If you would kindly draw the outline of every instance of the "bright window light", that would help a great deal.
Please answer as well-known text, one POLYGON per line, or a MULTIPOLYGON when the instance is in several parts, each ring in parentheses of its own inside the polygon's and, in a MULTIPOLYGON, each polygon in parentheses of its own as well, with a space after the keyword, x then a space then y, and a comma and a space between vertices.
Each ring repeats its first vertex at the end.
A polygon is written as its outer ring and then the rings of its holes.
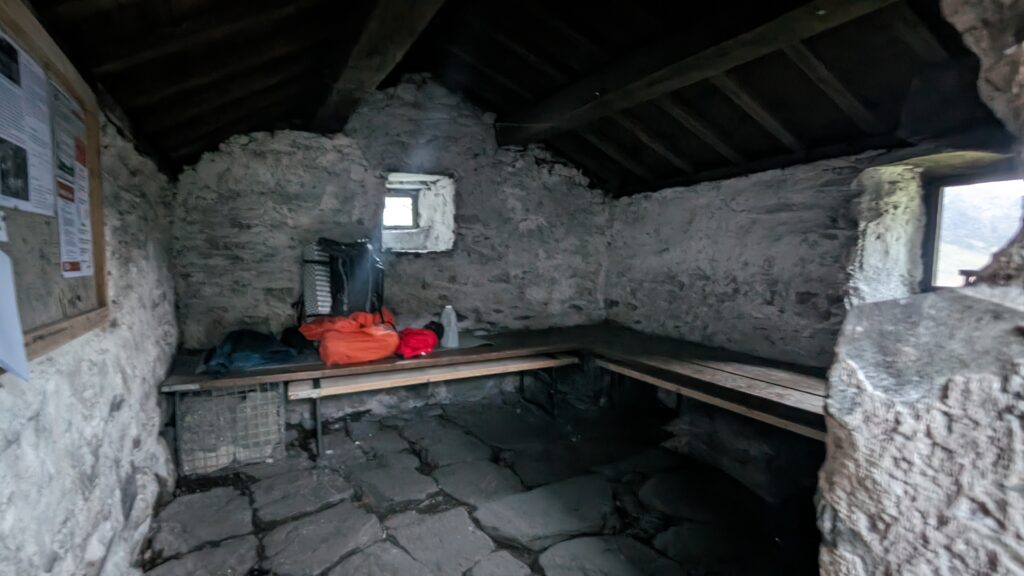
POLYGON ((967 277, 984 267, 991 259, 993 253, 1005 246, 1021 226, 1024 203, 1024 180, 1013 180, 944 187, 941 192, 936 244, 935 264, 932 285, 939 287, 956 287, 963 286, 967 277))
POLYGON ((395 196, 389 195, 385 197, 385 204, 383 214, 383 225, 387 228, 411 228, 415 226, 415 205, 413 197, 409 196, 395 196))

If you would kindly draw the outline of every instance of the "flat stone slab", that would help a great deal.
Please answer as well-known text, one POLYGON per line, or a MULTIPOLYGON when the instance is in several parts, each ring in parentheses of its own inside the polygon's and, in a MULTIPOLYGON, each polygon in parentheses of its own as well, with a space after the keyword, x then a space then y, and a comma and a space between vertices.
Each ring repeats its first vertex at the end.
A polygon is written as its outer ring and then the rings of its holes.
POLYGON ((460 575, 494 551, 494 545, 490 538, 475 526, 464 508, 455 508, 445 512, 425 515, 414 512, 400 514, 388 519, 385 523, 390 533, 411 556, 426 567, 434 575, 460 575))
POLYGON ((479 506, 487 502, 509 495, 522 492, 524 487, 515 474, 506 468, 487 461, 474 461, 454 464, 435 470, 433 475, 442 491, 461 501, 474 506, 479 506))
POLYGON ((621 460, 607 464, 596 466, 593 470, 612 480, 617 480, 634 473, 646 475, 656 474, 679 468, 685 465, 686 460, 678 454, 667 449, 658 447, 647 450, 621 460))
POLYGON ((492 449, 461 429, 445 424, 437 417, 413 422, 402 428, 402 435, 415 444, 424 461, 434 467, 440 467, 455 463, 491 459, 492 449))
POLYGON ((328 507, 351 497, 355 490, 335 471, 325 468, 320 469, 302 470, 286 473, 255 483, 251 488, 253 502, 258 520, 264 524, 275 524, 285 520, 305 515, 328 507))
POLYGON ((324 453, 323 464, 333 468, 344 474, 348 474, 352 468, 367 461, 366 453, 357 445, 341 430, 323 435, 324 453))
POLYGON ((524 564, 515 558, 507 551, 500 551, 491 554, 482 560, 469 571, 468 576, 531 576, 531 572, 528 566, 524 564))
POLYGON ((346 429, 350 438, 355 441, 362 441, 372 436, 381 430, 381 425, 380 421, 374 420, 365 420, 351 421, 346 421, 346 429))
POLYGON ((215 547, 199 550, 160 565, 147 572, 147 576, 245 576, 258 562, 258 551, 259 541, 253 536, 244 536, 226 541, 215 547))
POLYGON ((356 440, 356 444, 366 452, 375 455, 394 453, 409 450, 409 444, 400 436, 398 432, 392 429, 383 429, 360 440, 356 440))
POLYGON ((692 522, 687 522, 681 525, 672 527, 656 536, 653 542, 654 548, 685 566, 693 567, 717 564, 722 561, 744 556, 749 553, 749 546, 742 544, 745 539, 741 537, 733 530, 717 526, 692 522))
POLYGON ((250 465, 240 468, 239 471, 258 480, 264 480, 282 474, 298 470, 307 470, 311 469, 316 465, 313 461, 304 455, 298 454, 293 454, 285 457, 265 462, 250 465))
POLYGON ((160 557, 167 558, 186 553, 208 544, 253 532, 252 513, 248 498, 231 487, 221 487, 204 492, 178 497, 159 513, 154 520, 154 533, 151 546, 152 551, 160 557))
POLYGON ((553 544, 578 535, 598 533, 603 529, 606 520, 613 510, 612 488, 609 483, 597 475, 588 475, 541 487, 524 493, 507 496, 484 504, 477 509, 474 516, 488 534, 497 539, 535 550, 541 550, 553 544))
POLYGON ((550 418, 534 408, 524 404, 509 405, 499 404, 462 404, 445 407, 445 415, 459 425, 467 429, 475 436, 492 446, 504 449, 513 449, 518 447, 557 442, 560 436, 557 424, 550 418))
POLYGON ((623 536, 609 536, 605 537, 584 537, 560 543, 543 552, 539 558, 539 562, 546 576, 686 576, 687 572, 676 563, 661 556, 649 548, 631 538, 623 536))
POLYGON ((263 537, 264 552, 266 559, 262 566, 279 576, 299 576, 318 575, 339 561, 342 557, 382 539, 384 535, 382 527, 376 517, 350 503, 344 503, 298 520, 281 525, 263 537))
POLYGON ((386 541, 374 545, 348 558, 328 573, 329 576, 429 576, 427 568, 415 560, 404 551, 392 544, 386 541))
POLYGON ((647 508, 673 518, 708 523, 724 524, 739 519, 744 508, 753 508, 756 497, 741 484, 725 474, 706 466, 692 466, 684 469, 660 474, 645 482, 639 492, 640 500, 647 508))
POLYGON ((357 467, 351 474, 351 479, 362 491, 364 499, 377 511, 385 512, 404 505, 424 500, 436 493, 438 488, 434 479, 418 472, 415 468, 420 462, 411 454, 400 453, 387 455, 357 467))

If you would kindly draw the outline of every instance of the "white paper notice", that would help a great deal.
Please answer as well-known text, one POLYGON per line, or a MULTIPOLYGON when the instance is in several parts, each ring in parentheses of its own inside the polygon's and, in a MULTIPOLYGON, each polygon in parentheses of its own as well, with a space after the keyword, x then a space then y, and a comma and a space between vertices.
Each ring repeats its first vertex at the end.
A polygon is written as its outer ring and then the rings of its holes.
POLYGON ((44 70, 8 37, 0 33, 0 206, 53 216, 55 209, 52 133, 51 126, 49 86, 44 70))
POLYGON ((7 255, 0 250, 0 367, 26 381, 29 381, 29 365, 24 344, 24 338, 16 299, 14 279, 11 261, 7 255))
POLYGON ((53 155, 56 165, 57 211, 59 229, 62 273, 65 278, 93 275, 93 254, 89 186, 89 171, 86 158, 85 129, 81 109, 55 86, 51 89, 52 99, 54 144, 53 155))

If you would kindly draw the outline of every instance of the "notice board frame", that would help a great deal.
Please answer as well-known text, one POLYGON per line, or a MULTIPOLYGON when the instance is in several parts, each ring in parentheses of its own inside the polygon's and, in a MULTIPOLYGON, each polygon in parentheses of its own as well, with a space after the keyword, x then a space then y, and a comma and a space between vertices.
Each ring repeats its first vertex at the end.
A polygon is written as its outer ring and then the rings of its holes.
POLYGON ((81 107, 86 131, 86 159, 89 170, 90 216, 92 235, 93 278, 95 283, 96 308, 39 327, 29 327, 24 331, 26 351, 30 360, 49 352, 93 330, 104 327, 110 322, 110 317, 106 278, 106 259, 102 183, 102 169, 100 161, 100 112, 97 98, 89 86, 22 0, 0 0, 0 29, 13 40, 44 69, 49 80, 55 83, 81 107))

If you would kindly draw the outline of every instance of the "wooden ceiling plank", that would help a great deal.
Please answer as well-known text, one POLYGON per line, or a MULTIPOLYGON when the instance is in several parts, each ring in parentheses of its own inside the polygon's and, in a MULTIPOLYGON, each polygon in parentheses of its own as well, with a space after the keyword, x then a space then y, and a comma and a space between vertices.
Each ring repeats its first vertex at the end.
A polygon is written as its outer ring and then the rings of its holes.
POLYGON ((852 120, 864 131, 870 134, 880 134, 887 131, 886 126, 871 112, 864 105, 828 68, 823 62, 819 59, 800 41, 783 48, 786 54, 824 93, 852 120))
POLYGON ((907 142, 895 136, 880 135, 818 147, 750 161, 745 163, 710 169, 683 177, 676 177, 641 186, 632 186, 625 194, 632 194, 674 187, 693 185, 702 182, 725 179, 753 173, 831 158, 851 155, 869 150, 901 148, 907 146, 907 142))
POLYGON ((746 161, 745 157, 728 144, 718 131, 709 125, 694 113, 665 97, 655 99, 654 104, 684 126, 702 140, 732 162, 738 164, 746 161))
POLYGON ((693 55, 685 53, 686 42, 676 37, 654 43, 559 91, 533 106, 499 121, 499 138, 502 143, 521 143, 535 141, 585 124, 595 119, 712 77, 778 50, 790 44, 813 36, 890 4, 898 0, 815 0, 748 32, 693 55))
POLYGON ((143 92, 128 91, 122 97, 127 108, 142 108, 156 105, 194 89, 206 87, 228 78, 234 74, 255 71, 276 60, 293 55, 322 41, 330 34, 326 30, 318 34, 303 36, 292 41, 283 43, 266 52, 254 52, 254 58, 238 58, 229 66, 217 67, 195 75, 190 75, 187 80, 172 82, 161 88, 143 92))
POLYGON ((464 48, 449 44, 444 47, 445 49, 465 62, 485 74, 510 91, 522 97, 523 99, 531 102, 535 100, 534 95, 524 89, 520 83, 515 82, 493 68, 483 63, 464 48))
POLYGON ((645 127, 624 114, 619 113, 609 116, 612 120, 633 134, 639 140, 675 166, 686 173, 693 173, 695 170, 692 164, 671 150, 645 127))
POLYGON ((629 154, 616 144, 597 134, 590 129, 584 129, 579 131, 580 136, 607 156, 627 169, 648 182, 655 181, 656 177, 652 172, 630 156, 629 154))
POLYGON ((949 60, 948 52, 931 32, 928 27, 905 2, 900 2, 887 13, 890 23, 898 37, 913 50, 920 57, 930 63, 939 63, 949 60))
POLYGON ((147 0, 73 0, 66 2, 62 2, 44 10, 48 19, 67 20, 77 20, 89 17, 124 6, 143 3, 147 0))
POLYGON ((358 40, 350 53, 345 66, 315 118, 314 123, 319 129, 330 130, 341 129, 360 101, 380 84, 400 61, 421 34, 444 3, 444 0, 377 0, 363 27, 358 40))
POLYGON ((753 95, 728 73, 724 73, 709 80, 764 128, 790 149, 796 151, 804 150, 804 145, 772 114, 753 95))
POLYGON ((308 95, 308 86, 293 83, 282 88, 266 91, 257 97, 251 97, 230 110, 212 117, 209 121, 192 120, 178 123, 160 132, 153 133, 162 135, 159 139, 153 139, 162 145, 172 149, 179 148, 208 134, 215 131, 223 126, 246 118, 259 116, 259 110, 269 106, 285 102, 292 103, 299 96, 304 94, 308 95))
POLYGON ((204 99, 200 102, 183 108, 174 105, 171 110, 159 110, 152 122, 147 122, 145 116, 138 119, 139 127, 146 132, 159 132, 190 121, 207 113, 247 99, 264 91, 276 89, 294 81, 301 76, 310 76, 310 71, 316 68, 314 60, 308 60, 297 66, 282 73, 266 76, 256 76, 248 81, 235 84, 204 99), (173 113, 180 109, 185 111, 180 114, 173 113))
POLYGON ((184 159, 211 148, 222 142, 233 135, 250 133, 256 130, 266 130, 268 126, 288 112, 294 110, 296 102, 289 100, 271 102, 260 108, 252 110, 249 114, 221 122, 196 135, 189 141, 172 147, 169 156, 176 160, 184 159))
POLYGON ((568 81, 568 77, 545 60, 526 48, 519 42, 511 38, 504 33, 496 29, 491 29, 491 35, 500 45, 516 54, 533 67, 545 73, 553 80, 558 83, 563 84, 568 81))
POLYGON ((263 27, 301 12, 321 2, 321 0, 299 0, 277 9, 264 12, 255 12, 247 18, 222 23, 200 30, 183 34, 166 42, 121 58, 101 64, 94 68, 96 74, 102 76, 116 73, 151 62, 157 59, 215 42, 239 33, 263 27))

